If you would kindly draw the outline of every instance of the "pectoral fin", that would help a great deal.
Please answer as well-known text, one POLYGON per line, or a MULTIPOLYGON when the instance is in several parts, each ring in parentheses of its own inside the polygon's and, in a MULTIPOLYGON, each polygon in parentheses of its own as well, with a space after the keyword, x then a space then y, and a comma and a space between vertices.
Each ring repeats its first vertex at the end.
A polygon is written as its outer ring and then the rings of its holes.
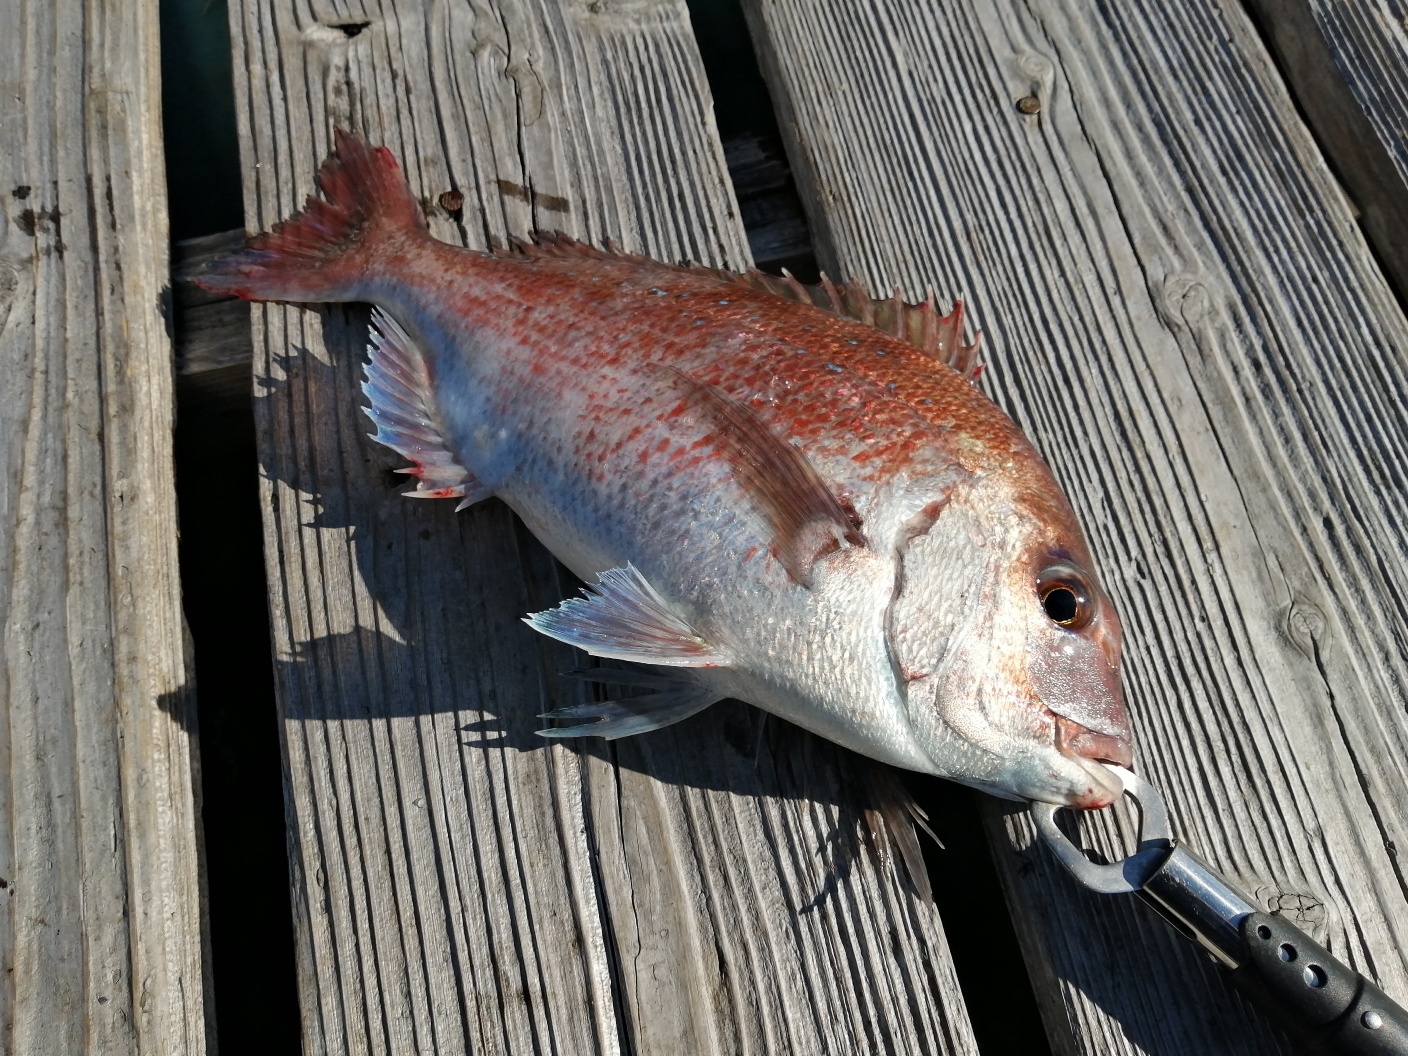
POLYGON ((544 713, 541 717, 556 720, 588 720, 577 725, 551 727, 538 731, 541 736, 552 738, 599 736, 609 740, 662 728, 695 714, 722 698, 717 692, 694 682, 647 671, 597 668, 569 673, 572 677, 614 685, 633 685, 651 688, 653 692, 623 699, 583 704, 544 713))
POLYGON ((795 583, 808 588, 811 584, 811 568, 817 558, 846 546, 865 546, 857 521, 845 508, 801 451, 772 432, 751 408, 717 389, 678 371, 671 371, 693 405, 705 413, 736 480, 750 496, 771 525, 775 553, 795 583))
POLYGON ((731 660, 724 652, 712 646, 669 606, 633 565, 601 572, 598 583, 583 590, 583 597, 565 600, 556 608, 526 616, 524 622, 543 633, 596 656, 665 666, 688 667, 726 666, 731 660))
POLYGON ((378 427, 372 438, 415 462, 415 466, 397 471, 419 478, 415 489, 402 494, 415 498, 462 498, 457 511, 492 494, 458 460, 447 446, 435 404, 430 375, 425 360, 409 335, 393 318, 378 308, 372 314, 372 341, 362 389, 371 404, 364 411, 378 427))

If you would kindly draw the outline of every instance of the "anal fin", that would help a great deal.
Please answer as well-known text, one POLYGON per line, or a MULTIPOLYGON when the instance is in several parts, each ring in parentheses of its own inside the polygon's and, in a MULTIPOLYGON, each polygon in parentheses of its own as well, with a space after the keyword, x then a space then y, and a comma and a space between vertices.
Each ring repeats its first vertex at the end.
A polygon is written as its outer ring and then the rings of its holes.
POLYGON ((722 698, 718 692, 693 681, 648 671, 597 668, 569 673, 572 677, 612 685, 629 685, 649 688, 652 692, 636 696, 572 706, 545 713, 540 717, 558 721, 591 720, 570 726, 555 726, 538 731, 541 736, 555 739, 584 736, 598 736, 611 740, 659 729, 694 715, 722 698))
POLYGON ((583 590, 583 597, 565 600, 558 607, 525 617, 523 621, 540 632, 599 657, 676 667, 699 667, 726 666, 731 658, 709 644, 657 593, 633 565, 601 572, 598 583, 583 590))
POLYGON ((372 314, 372 341, 362 389, 370 404, 364 410, 378 428, 371 438, 413 461, 414 465, 398 471, 418 478, 416 487, 403 495, 413 498, 462 498, 457 511, 492 494, 449 450, 436 412, 430 376, 425 360, 408 334, 390 315, 377 308, 372 314))

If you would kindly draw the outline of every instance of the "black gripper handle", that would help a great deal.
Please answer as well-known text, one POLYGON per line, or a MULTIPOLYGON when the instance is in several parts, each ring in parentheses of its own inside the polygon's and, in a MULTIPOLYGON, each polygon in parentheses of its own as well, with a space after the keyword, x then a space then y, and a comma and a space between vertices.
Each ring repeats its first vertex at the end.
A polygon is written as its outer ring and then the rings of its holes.
POLYGON ((1231 974, 1231 981, 1307 1052, 1335 1056, 1408 1056, 1408 1013, 1365 977, 1333 957, 1324 948, 1282 917, 1258 911, 1243 919, 1240 928, 1247 959, 1231 974))

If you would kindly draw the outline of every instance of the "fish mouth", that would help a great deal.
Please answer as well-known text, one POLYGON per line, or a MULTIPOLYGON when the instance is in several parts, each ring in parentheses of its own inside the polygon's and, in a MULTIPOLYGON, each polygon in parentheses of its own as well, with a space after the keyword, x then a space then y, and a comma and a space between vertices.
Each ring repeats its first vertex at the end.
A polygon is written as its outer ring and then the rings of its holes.
POLYGON ((1055 744, 1058 751, 1071 758, 1118 765, 1128 768, 1133 764, 1132 743, 1128 735, 1102 733, 1057 714, 1055 718, 1055 744))
POLYGON ((1081 809, 1101 809, 1118 800, 1124 792, 1122 781, 1107 768, 1107 763, 1127 768, 1133 764, 1132 744, 1128 735, 1101 733, 1074 721, 1058 715, 1056 719, 1055 746, 1060 753, 1080 765, 1092 778, 1092 787, 1074 796, 1069 805, 1081 809))

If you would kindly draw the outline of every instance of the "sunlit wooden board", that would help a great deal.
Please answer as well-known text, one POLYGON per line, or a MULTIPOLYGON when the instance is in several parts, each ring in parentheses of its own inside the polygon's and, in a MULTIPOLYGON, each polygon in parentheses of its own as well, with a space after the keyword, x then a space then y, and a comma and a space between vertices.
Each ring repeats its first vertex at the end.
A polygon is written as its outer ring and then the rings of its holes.
POLYGON ((172 351, 166 314, 168 232, 160 121, 156 0, 17 0, 0 5, 0 439, 0 624, 0 1053, 195 1056, 206 1050, 207 1028, 194 718, 180 602, 172 445, 172 351))
MULTIPOLYGON (((269 308, 254 310, 256 397, 278 686, 283 720, 297 943, 306 1053, 495 1053, 974 1052, 935 908, 921 904, 891 868, 845 850, 871 781, 868 766, 808 738, 755 763, 756 713, 720 705, 678 727, 604 747, 544 743, 537 714, 574 701, 581 685, 557 677, 583 660, 518 621, 576 589, 501 504, 487 502, 455 516, 452 504, 403 501, 395 456, 369 442, 357 385, 366 337, 366 310, 269 308)), ((304 4, 252 2, 231 6, 248 218, 264 229, 300 205, 336 124, 360 129, 397 153, 438 237, 475 247, 541 226, 659 256, 743 267, 749 259, 682 2, 304 4)))

